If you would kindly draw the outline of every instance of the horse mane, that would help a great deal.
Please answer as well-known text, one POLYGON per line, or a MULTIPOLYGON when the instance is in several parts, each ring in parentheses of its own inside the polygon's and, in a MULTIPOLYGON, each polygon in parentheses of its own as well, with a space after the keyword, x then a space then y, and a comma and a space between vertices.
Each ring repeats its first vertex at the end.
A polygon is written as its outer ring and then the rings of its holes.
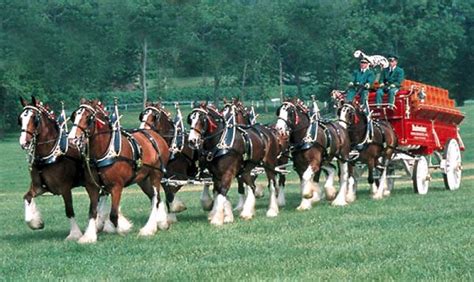
POLYGON ((32 100, 31 105, 37 108, 41 113, 46 115, 49 119, 56 121, 56 116, 53 110, 52 111, 50 107, 48 104, 44 104, 39 100, 32 96, 32 100))

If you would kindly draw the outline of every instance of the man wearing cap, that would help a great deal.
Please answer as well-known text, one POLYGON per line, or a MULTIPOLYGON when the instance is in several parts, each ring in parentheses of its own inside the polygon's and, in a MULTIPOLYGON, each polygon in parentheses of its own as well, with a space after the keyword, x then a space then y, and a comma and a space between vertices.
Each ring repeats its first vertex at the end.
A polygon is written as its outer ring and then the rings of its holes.
POLYGON ((404 79, 404 73, 403 69, 397 66, 398 62, 398 57, 393 55, 388 57, 389 64, 388 68, 383 69, 380 79, 380 83, 379 88, 376 93, 376 103, 381 104, 384 93, 388 93, 389 97, 388 102, 390 108, 394 108, 394 99, 396 94, 400 88, 401 84, 404 79))
POLYGON ((363 106, 367 102, 368 90, 373 83, 375 78, 374 73, 369 67, 369 63, 367 59, 364 58, 360 60, 360 69, 355 70, 353 73, 353 80, 349 84, 349 88, 347 91, 347 100, 351 103, 357 93, 362 96, 360 101, 363 106))

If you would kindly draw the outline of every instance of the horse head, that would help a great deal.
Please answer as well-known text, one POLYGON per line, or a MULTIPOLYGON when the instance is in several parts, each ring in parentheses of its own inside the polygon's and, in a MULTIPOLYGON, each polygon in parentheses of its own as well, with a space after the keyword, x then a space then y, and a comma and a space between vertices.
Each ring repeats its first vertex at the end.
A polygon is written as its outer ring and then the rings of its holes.
POLYGON ((73 139, 75 144, 81 147, 87 142, 90 137, 96 134, 101 131, 105 130, 110 130, 111 126, 109 117, 102 103, 98 100, 91 100, 81 99, 80 104, 77 110, 72 113, 71 118, 73 125, 69 133, 68 138, 73 139))
POLYGON ((148 102, 144 110, 140 114, 139 118, 140 122, 140 129, 151 129, 157 131, 161 135, 168 135, 172 132, 174 127, 173 122, 170 117, 171 115, 159 102, 153 103, 148 102))
POLYGON ((292 99, 288 99, 277 109, 276 114, 278 118, 275 128, 282 134, 288 135, 292 131, 297 129, 304 128, 309 119, 308 114, 308 109, 301 100, 294 98, 292 99))
POLYGON ((190 126, 190 132, 188 138, 189 144, 191 148, 195 149, 199 149, 203 145, 204 139, 207 136, 215 133, 218 127, 222 125, 224 118, 220 112, 216 108, 212 106, 208 106, 207 103, 202 103, 194 108, 188 116, 187 121, 190 126))
POLYGON ((349 130, 350 135, 352 140, 358 140, 364 137, 367 129, 367 125, 369 121, 367 116, 364 111, 358 103, 345 103, 338 109, 338 121, 341 125, 343 127, 349 130))
POLYGON ((232 107, 234 110, 235 116, 237 124, 245 125, 249 125, 250 123, 249 116, 247 111, 243 104, 239 99, 235 98, 233 98, 230 102, 226 100, 224 100, 224 106, 221 111, 222 115, 226 120, 230 118, 230 116, 232 113, 232 107))
POLYGON ((57 133, 59 126, 53 113, 46 104, 46 107, 38 100, 32 96, 32 100, 30 104, 20 96, 20 101, 23 107, 22 111, 18 117, 18 123, 21 127, 21 132, 19 142, 22 149, 29 150, 36 145, 36 140, 40 134, 47 139, 52 137, 47 135, 53 134, 52 128, 55 128, 57 133))

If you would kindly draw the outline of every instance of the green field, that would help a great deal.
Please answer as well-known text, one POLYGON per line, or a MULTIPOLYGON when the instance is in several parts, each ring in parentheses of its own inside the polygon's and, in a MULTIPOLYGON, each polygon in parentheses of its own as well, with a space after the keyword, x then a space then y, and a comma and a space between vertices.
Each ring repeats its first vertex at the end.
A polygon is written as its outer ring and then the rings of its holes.
MULTIPOLYGON (((142 279, 165 280, 305 280, 454 280, 474 280, 474 238, 473 234, 474 162, 471 151, 464 152, 464 176, 461 189, 454 192, 446 191, 439 175, 431 182, 429 193, 424 196, 414 195, 410 181, 398 181, 392 196, 381 201, 370 200, 366 184, 361 186, 356 203, 343 208, 331 207, 326 200, 308 212, 297 212, 295 208, 299 202, 299 190, 295 175, 291 173, 287 193, 287 205, 276 219, 265 218, 268 197, 257 201, 257 217, 251 223, 238 219, 232 224, 219 228, 210 226, 207 221, 207 214, 200 209, 198 187, 193 186, 179 194, 189 208, 178 216, 178 222, 167 231, 160 231, 150 239, 137 237, 138 231, 145 223, 149 214, 149 203, 145 195, 135 186, 126 189, 122 201, 122 211, 134 224, 132 232, 126 236, 100 234, 96 244, 82 245, 64 240, 69 231, 69 223, 64 214, 64 206, 60 197, 44 196, 36 199, 46 225, 42 231, 31 231, 23 221, 23 194, 27 191, 29 180, 25 156, 19 147, 16 133, 0 142, 0 217, 1 263, 0 280, 38 280, 42 279, 93 280, 117 279, 130 280, 142 279)), ((470 104, 460 109, 468 114, 461 128, 461 134, 468 149, 474 145, 474 105, 470 104)), ((83 188, 76 188, 74 195, 76 216, 83 232, 87 221, 88 199, 83 188)), ((133 127, 137 125, 138 112, 124 112, 123 125, 133 127)), ((237 200, 236 189, 231 189, 230 196, 233 203, 237 200)))

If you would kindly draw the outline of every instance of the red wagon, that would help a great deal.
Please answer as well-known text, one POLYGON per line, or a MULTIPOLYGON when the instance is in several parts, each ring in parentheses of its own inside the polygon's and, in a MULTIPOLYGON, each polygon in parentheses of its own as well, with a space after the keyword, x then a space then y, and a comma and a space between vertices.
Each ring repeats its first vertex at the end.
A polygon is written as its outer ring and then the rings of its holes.
MULTIPOLYGON (((369 105, 374 120, 388 120, 393 127, 398 138, 398 150, 388 171, 388 185, 393 187, 395 179, 401 177, 395 174, 396 168, 401 165, 413 181, 414 191, 420 194, 427 194, 432 170, 439 169, 443 174, 445 187, 451 191, 460 188, 462 168, 461 153, 465 149, 459 131, 459 125, 465 117, 455 106, 454 100, 450 99, 447 90, 413 81, 405 80, 400 91, 396 95, 394 109, 390 109, 385 105, 375 105, 375 92, 369 93, 369 105)), ((384 103, 389 98, 384 95, 384 103)))

